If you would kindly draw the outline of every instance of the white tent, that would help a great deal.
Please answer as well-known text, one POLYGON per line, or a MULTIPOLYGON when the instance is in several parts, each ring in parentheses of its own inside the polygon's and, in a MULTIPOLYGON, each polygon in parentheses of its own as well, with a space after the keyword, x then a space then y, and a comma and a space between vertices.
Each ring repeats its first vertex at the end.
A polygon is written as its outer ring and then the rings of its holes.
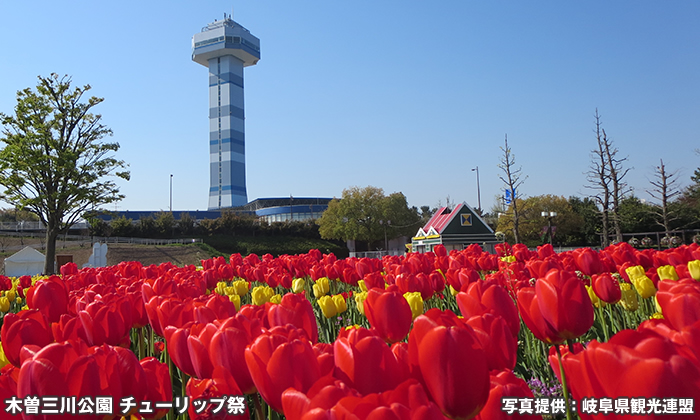
POLYGON ((31 276, 43 273, 45 256, 41 253, 33 248, 27 246, 4 260, 5 270, 5 275, 9 277, 17 277, 25 275, 29 275, 31 276))

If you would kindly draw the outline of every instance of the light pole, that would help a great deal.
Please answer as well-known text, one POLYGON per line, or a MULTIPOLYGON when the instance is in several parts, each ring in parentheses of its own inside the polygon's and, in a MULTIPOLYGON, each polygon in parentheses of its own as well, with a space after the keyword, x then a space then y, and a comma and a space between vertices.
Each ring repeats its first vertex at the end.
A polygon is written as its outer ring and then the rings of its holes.
POLYGON ((548 222, 549 243, 552 244, 552 218, 557 216, 557 212, 551 212, 543 211, 542 213, 541 211, 541 216, 547 218, 548 222))
POLYGON ((173 178, 173 174, 170 174, 170 203, 169 207, 171 214, 172 212, 172 188, 173 178))
POLYGON ((387 227, 391 225, 391 221, 389 220, 388 219, 385 223, 383 220, 380 220, 379 222, 381 226, 382 224, 384 229, 385 243, 385 250, 387 253, 387 255, 389 255, 388 250, 388 242, 387 231, 387 227))
POLYGON ((480 188, 479 173, 479 169, 477 165, 476 167, 472 169, 472 171, 476 171, 477 184, 478 204, 479 213, 483 212, 482 211, 481 207, 480 194, 480 188))

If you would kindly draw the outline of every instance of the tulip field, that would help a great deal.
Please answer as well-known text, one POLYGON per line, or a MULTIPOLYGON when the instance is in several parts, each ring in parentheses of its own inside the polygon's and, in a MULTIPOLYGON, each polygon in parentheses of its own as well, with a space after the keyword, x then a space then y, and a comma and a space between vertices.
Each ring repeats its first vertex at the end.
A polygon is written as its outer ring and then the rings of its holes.
POLYGON ((201 267, 126 262, 110 267, 78 269, 73 263, 62 266, 60 275, 12 278, 0 276, 0 419, 186 419, 269 419, 310 420, 580 418, 699 418, 695 405, 700 399, 700 246, 692 245, 662 250, 637 250, 625 242, 597 251, 586 247, 556 254, 550 244, 531 251, 522 244, 497 246, 495 255, 475 245, 449 253, 440 245, 433 252, 371 259, 340 258, 314 250, 297 256, 237 255, 203 260, 201 267))

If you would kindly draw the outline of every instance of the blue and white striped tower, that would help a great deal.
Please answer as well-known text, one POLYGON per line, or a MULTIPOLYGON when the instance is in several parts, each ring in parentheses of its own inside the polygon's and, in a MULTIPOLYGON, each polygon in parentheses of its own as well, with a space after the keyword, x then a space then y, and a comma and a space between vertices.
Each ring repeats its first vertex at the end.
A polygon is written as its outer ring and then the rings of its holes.
POLYGON ((260 41, 246 29, 232 20, 230 16, 224 15, 224 19, 209 24, 192 37, 192 60, 209 68, 209 86, 210 104, 209 108, 210 128, 210 173, 209 210, 247 205, 245 173, 244 82, 244 67, 255 65, 260 58, 260 41))

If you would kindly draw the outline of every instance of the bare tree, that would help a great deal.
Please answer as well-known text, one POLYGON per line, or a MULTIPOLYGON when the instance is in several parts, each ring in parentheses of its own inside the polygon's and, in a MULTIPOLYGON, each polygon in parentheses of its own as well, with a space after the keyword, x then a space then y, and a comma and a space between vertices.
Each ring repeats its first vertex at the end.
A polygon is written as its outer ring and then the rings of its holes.
POLYGON ((622 235, 619 210, 622 198, 632 190, 627 185, 623 180, 631 168, 624 168, 624 164, 629 158, 617 158, 618 149, 612 145, 612 141, 608 139, 604 129, 602 130, 603 136, 603 143, 605 148, 605 152, 612 188, 612 221, 615 232, 616 241, 621 243, 623 239, 622 235))
POLYGON ((505 146, 501 148, 503 155, 498 166, 504 173, 498 177, 505 185, 507 191, 510 191, 512 201, 511 206, 513 210, 513 231, 515 244, 521 242, 519 230, 520 214, 520 210, 518 200, 519 195, 516 197, 516 193, 528 176, 522 177, 522 167, 515 168, 515 156, 509 146, 508 147, 507 134, 505 137, 505 146))
POLYGON ((625 195, 631 191, 629 187, 623 180, 630 169, 623 166, 627 159, 618 157, 619 150, 613 144, 602 127, 599 112, 596 108, 595 117, 595 130, 597 146, 591 153, 591 164, 587 173, 588 188, 598 192, 591 196, 598 203, 602 224, 602 247, 610 245, 610 225, 612 224, 617 242, 622 240, 622 235, 619 212, 620 202, 625 195))
POLYGON ((670 231, 670 223, 677 218, 671 212, 669 206, 669 202, 675 197, 682 193, 677 187, 677 178, 678 172, 676 171, 669 173, 666 169, 662 159, 660 159, 660 166, 655 167, 655 180, 651 180, 650 183, 654 188, 651 190, 646 190, 648 194, 662 203, 656 211, 657 223, 664 228, 666 232, 670 231))

